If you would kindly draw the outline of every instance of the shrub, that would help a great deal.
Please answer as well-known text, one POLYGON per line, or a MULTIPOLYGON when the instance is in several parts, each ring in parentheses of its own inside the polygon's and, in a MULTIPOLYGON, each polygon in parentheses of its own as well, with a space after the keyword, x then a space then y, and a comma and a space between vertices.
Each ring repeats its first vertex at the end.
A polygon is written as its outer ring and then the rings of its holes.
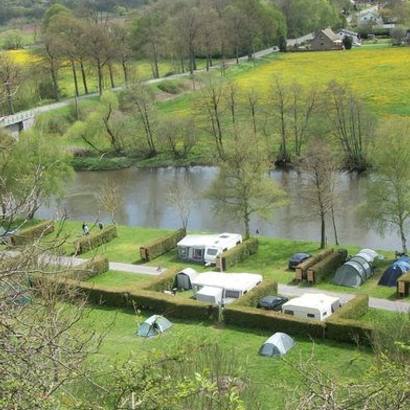
POLYGON ((328 320, 332 320, 337 318, 350 319, 357 319, 365 315, 368 311, 369 299, 368 295, 362 294, 364 295, 358 295, 344 305, 334 313, 332 315, 328 320))
POLYGON ((18 246, 30 244, 41 237, 50 233, 54 231, 54 221, 48 220, 41 223, 31 227, 24 229, 16 234, 12 236, 10 240, 13 245, 18 246))
POLYGON ((325 331, 325 325, 323 322, 306 320, 278 312, 270 311, 248 307, 233 306, 233 304, 226 307, 223 312, 224 319, 225 323, 241 327, 264 329, 274 332, 283 332, 292 335, 306 336, 314 338, 323 338, 325 331))
POLYGON ((164 81, 157 84, 157 88, 162 91, 166 93, 172 94, 176 94, 175 95, 180 93, 182 89, 181 83, 180 83, 173 81, 164 81))
POLYGON ((221 257, 217 257, 216 265, 219 270, 221 265, 221 259, 222 261, 222 269, 226 271, 231 267, 240 262, 244 260, 251 255, 256 253, 259 247, 259 243, 257 238, 249 238, 240 244, 231 249, 227 251, 222 253, 221 257))
POLYGON ((100 246, 103 244, 108 242, 118 237, 117 226, 113 225, 100 230, 96 230, 88 235, 86 235, 75 241, 74 244, 76 250, 76 254, 84 253, 90 250, 100 246))
POLYGON ((245 295, 240 298, 232 303, 231 306, 235 306, 256 307, 259 300, 266 296, 271 295, 277 295, 278 286, 277 282, 272 279, 266 279, 260 284, 245 295))
POLYGON ((144 246, 140 247, 140 251, 141 259, 145 261, 149 261, 167 252, 176 247, 177 243, 186 236, 186 230, 180 229, 165 237, 159 238, 144 246))
POLYGON ((162 292, 166 290, 170 290, 174 287, 175 283, 175 276, 184 268, 178 267, 174 267, 169 269, 160 275, 145 283, 141 285, 141 289, 146 290, 158 292, 162 292))
POLYGON ((331 275, 334 274, 336 269, 344 263, 347 257, 347 250, 343 249, 340 249, 326 256, 326 257, 309 268, 307 272, 307 281, 314 283, 319 283, 324 280, 331 275))
POLYGON ((325 338, 327 339, 350 343, 354 342, 369 345, 373 337, 374 330, 374 326, 372 324, 364 322, 360 322, 356 320, 345 319, 339 318, 329 318, 326 322, 325 338))
POLYGON ((326 249, 322 250, 314 255, 310 258, 298 265, 295 272, 295 278, 300 281, 304 279, 306 279, 307 270, 327 256, 333 253, 333 248, 329 248, 331 249, 326 249))
POLYGON ((109 270, 109 262, 107 257, 99 256, 94 258, 90 259, 83 263, 75 267, 69 272, 64 275, 65 279, 66 278, 81 280, 86 280, 92 277, 97 276, 109 270))

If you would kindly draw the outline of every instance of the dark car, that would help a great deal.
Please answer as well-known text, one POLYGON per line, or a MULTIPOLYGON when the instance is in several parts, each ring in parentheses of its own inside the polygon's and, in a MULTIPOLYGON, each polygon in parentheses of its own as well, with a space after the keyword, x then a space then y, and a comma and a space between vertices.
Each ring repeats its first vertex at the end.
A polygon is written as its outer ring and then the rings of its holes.
POLYGON ((296 269, 296 268, 298 265, 306 260, 311 257, 311 255, 306 253, 296 253, 289 259, 288 264, 289 269, 296 269))
POLYGON ((262 309, 269 310, 280 311, 283 304, 288 301, 288 297, 278 296, 266 296, 259 301, 257 307, 262 309))

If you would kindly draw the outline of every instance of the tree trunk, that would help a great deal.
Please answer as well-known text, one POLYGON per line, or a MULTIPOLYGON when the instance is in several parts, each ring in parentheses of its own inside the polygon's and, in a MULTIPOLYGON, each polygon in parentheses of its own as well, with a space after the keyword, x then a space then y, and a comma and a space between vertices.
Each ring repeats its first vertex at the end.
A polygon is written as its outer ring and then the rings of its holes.
POLYGON ((115 89, 114 77, 113 73, 112 66, 111 64, 108 64, 109 73, 111 85, 112 90, 114 87, 115 89))
POLYGON ((128 85, 128 70, 127 61, 124 59, 122 59, 122 65, 124 77, 125 84, 128 85))
POLYGON ((402 223, 400 226, 400 234, 402 246, 402 251, 407 254, 407 243, 405 234, 402 223))
POLYGON ((54 96, 56 101, 60 101, 60 99, 58 85, 57 73, 55 69, 51 68, 51 74, 53 86, 54 96))
POLYGON ((331 206, 331 214, 333 227, 335 240, 335 245, 339 245, 338 237, 337 233, 337 229, 336 224, 334 210, 333 203, 331 206))
POLYGON ((89 94, 86 78, 85 70, 84 65, 82 60, 80 63, 82 78, 84 90, 85 94, 89 94))
POLYGON ((325 220, 325 216, 322 212, 321 215, 321 239, 320 248, 323 249, 326 247, 326 233, 325 220))
POLYGON ((102 95, 103 87, 103 78, 102 67, 98 62, 97 68, 98 82, 98 87, 100 97, 102 95))
POLYGON ((11 87, 9 83, 7 83, 5 84, 6 92, 6 96, 9 108, 9 113, 14 116, 15 112, 13 103, 13 99, 11 91, 11 87))
POLYGON ((79 94, 79 92, 77 76, 74 60, 72 60, 71 63, 72 67, 73 77, 75 88, 75 94, 78 98, 79 94))

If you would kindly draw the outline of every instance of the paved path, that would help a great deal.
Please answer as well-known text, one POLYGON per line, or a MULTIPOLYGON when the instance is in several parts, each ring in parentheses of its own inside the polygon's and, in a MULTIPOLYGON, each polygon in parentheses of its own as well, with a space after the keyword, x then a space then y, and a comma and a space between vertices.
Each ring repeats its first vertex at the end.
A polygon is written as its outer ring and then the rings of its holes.
POLYGON ((155 276, 160 274, 167 270, 160 267, 156 267, 141 265, 137 265, 129 264, 114 262, 110 262, 109 264, 110 270, 111 270, 134 273, 149 275, 155 276))

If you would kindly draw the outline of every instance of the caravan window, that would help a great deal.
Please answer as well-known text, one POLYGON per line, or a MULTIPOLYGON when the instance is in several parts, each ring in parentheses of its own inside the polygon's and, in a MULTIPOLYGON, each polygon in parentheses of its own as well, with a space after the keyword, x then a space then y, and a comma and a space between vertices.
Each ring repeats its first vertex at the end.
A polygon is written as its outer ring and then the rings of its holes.
POLYGON ((185 247, 180 247, 179 250, 179 255, 180 257, 185 259, 187 256, 187 248, 185 247))
POLYGON ((239 298, 240 296, 240 292, 238 291, 231 291, 227 290, 226 292, 225 290, 225 297, 228 298, 239 298))
POLYGON ((193 252, 193 259, 198 260, 202 260, 203 258, 203 250, 201 249, 194 249, 193 252))
POLYGON ((315 318, 315 315, 310 313, 309 314, 308 312, 307 317, 311 318, 315 318))
POLYGON ((217 254, 217 249, 208 249, 207 252, 207 254, 213 256, 217 254))

